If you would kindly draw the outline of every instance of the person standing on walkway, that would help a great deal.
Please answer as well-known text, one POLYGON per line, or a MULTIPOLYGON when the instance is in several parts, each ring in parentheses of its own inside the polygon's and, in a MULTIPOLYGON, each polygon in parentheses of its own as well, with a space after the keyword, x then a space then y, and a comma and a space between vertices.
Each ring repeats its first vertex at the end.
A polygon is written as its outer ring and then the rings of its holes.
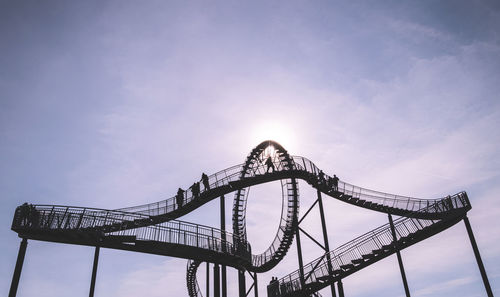
POLYGON ((267 166, 267 167, 266 173, 269 173, 269 171, 271 168, 273 173, 275 171, 275 167, 273 162, 271 156, 269 156, 266 161, 265 163, 267 166))
POLYGON ((179 188, 176 196, 176 200, 178 208, 181 208, 183 204, 184 198, 184 193, 185 191, 181 188, 179 188))
POLYGON ((334 173, 333 182, 333 187, 335 191, 338 191, 338 183, 339 179, 334 173))
POLYGON ((210 190, 209 180, 207 175, 204 173, 202 173, 202 182, 204 186, 204 191, 210 190))

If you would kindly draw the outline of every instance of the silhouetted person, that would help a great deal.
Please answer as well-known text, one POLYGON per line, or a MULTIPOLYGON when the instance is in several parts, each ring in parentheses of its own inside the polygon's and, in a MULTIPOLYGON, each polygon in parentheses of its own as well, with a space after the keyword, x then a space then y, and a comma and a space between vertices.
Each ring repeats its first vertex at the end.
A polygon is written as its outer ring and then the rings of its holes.
POLYGON ((20 214, 20 224, 25 225, 27 225, 28 221, 29 214, 30 210, 28 203, 25 203, 20 206, 19 216, 20 214))
POLYGON ((33 227, 35 220, 36 217, 38 217, 37 211, 35 207, 31 204, 29 204, 29 208, 28 221, 33 227))
POLYGON ((271 297, 276 297, 280 296, 279 289, 279 282, 277 278, 273 276, 268 287, 268 296, 271 297))
POLYGON ((209 180, 207 175, 204 173, 202 173, 202 182, 204 186, 205 191, 210 190, 209 180))
POLYGON ((178 208, 182 207, 184 198, 184 193, 185 191, 181 188, 179 188, 176 196, 176 200, 178 207, 178 208))
MULTIPOLYGON (((32 221, 32 226, 35 227, 39 227, 40 215, 39 211, 33 206, 32 211, 31 217, 32 221)), ((69 221, 69 218, 68 219, 69 221)))
POLYGON ((325 184, 325 175, 323 171, 321 170, 320 169, 319 176, 319 180, 320 184, 325 184))
POLYGON ((333 182, 333 189, 336 191, 338 191, 338 183, 339 179, 334 173, 333 182))
POLYGON ((273 162, 271 156, 269 156, 266 161, 265 163, 267 166, 266 174, 267 173, 268 173, 271 168, 272 168, 273 173, 275 171, 275 167, 273 162))
POLYGON ((200 186, 199 182, 195 182, 191 187, 192 195, 193 193, 193 198, 198 198, 200 191, 200 186))

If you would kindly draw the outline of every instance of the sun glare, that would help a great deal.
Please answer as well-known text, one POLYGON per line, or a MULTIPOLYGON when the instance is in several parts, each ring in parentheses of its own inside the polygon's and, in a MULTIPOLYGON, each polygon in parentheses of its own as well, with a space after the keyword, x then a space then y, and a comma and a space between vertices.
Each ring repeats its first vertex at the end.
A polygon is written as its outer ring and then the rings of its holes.
POLYGON ((291 133, 292 128, 280 122, 267 121, 259 124, 255 126, 252 132, 252 140, 255 144, 265 140, 273 140, 279 143, 285 147, 293 146, 294 138, 292 132, 291 133))

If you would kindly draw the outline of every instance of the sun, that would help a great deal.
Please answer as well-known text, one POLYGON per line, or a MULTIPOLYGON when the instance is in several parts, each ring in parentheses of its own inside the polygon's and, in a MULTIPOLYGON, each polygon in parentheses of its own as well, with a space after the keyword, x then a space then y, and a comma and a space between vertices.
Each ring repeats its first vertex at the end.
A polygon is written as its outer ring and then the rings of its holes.
POLYGON ((292 145, 294 141, 294 135, 292 132, 292 127, 282 122, 276 121, 265 121, 257 124, 253 127, 251 135, 252 135, 252 141, 255 143, 259 143, 265 140, 273 140, 279 143, 285 147, 292 145))

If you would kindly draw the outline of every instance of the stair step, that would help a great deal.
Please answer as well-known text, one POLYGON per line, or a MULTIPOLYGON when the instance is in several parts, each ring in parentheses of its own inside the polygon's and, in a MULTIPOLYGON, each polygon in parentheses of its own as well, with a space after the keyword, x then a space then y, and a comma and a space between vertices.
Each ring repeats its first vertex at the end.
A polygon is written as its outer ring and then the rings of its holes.
POLYGON ((373 254, 364 254, 366 255, 362 255, 362 258, 366 260, 368 260, 374 258, 375 255, 373 254))
POLYGON ((352 264, 347 264, 345 265, 340 265, 340 268, 345 271, 348 270, 353 269, 354 267, 354 265, 352 264))
POLYGON ((395 244, 391 244, 387 245, 383 245, 382 248, 384 251, 387 251, 392 249, 394 245, 395 244))
POLYGON ((376 255, 384 253, 384 250, 383 249, 374 249, 376 250, 372 250, 372 252, 375 256, 376 255))
POLYGON ((355 259, 351 261, 353 264, 358 265, 364 262, 364 260, 362 259, 355 259))

